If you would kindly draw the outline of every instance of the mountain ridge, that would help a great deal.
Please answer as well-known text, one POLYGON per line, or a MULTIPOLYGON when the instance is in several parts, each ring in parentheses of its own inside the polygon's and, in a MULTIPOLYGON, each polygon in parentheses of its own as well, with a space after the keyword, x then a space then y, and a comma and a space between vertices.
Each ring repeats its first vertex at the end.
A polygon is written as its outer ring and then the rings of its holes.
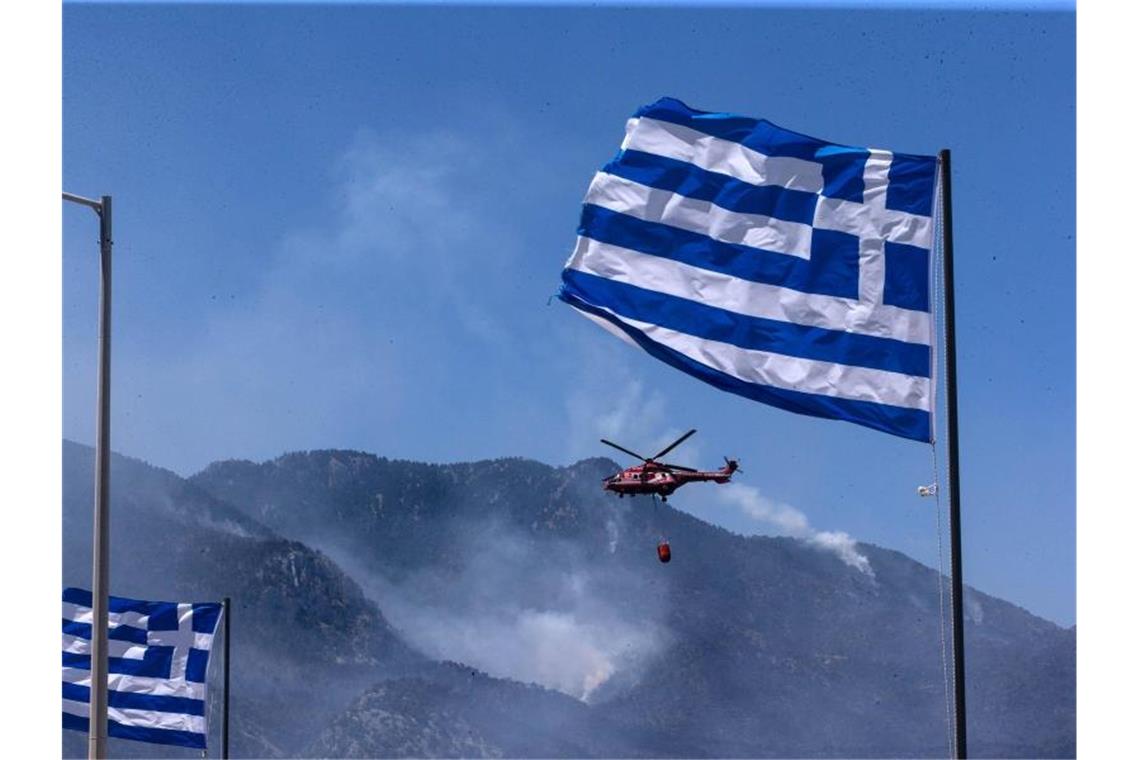
MULTIPOLYGON (((553 465, 522 456, 500 457, 480 460, 434 463, 391 457, 354 449, 321 448, 317 449, 290 451, 260 462, 243 458, 217 460, 185 478, 192 482, 213 478, 219 470, 224 472, 231 467, 254 469, 280 466, 285 462, 314 457, 328 457, 334 460, 339 455, 369 459, 377 463, 396 466, 409 465, 431 468, 470 468, 507 463, 514 463, 545 468, 557 472, 575 473, 584 472, 603 472, 608 475, 621 470, 620 465, 608 457, 588 457, 566 465, 553 465)), ((751 534, 741 533, 705 520, 695 513, 677 510, 711 528, 743 540, 770 539, 808 545, 804 539, 788 536, 755 533, 751 534)), ((1036 613, 1026 607, 966 584, 966 594, 979 594, 989 599, 1014 608, 1041 621, 1062 628, 1075 628, 1075 624, 1066 626, 1036 613)), ((855 546, 885 555, 895 555, 931 573, 939 572, 932 567, 897 549, 865 541, 856 541, 855 546)))
MULTIPOLYGON (((510 637, 534 615, 561 614, 588 633, 593 617, 567 589, 571 577, 592 595, 596 613, 615 630, 641 629, 650 635, 627 634, 631 648, 644 654, 627 661, 603 646, 599 675, 581 671, 582 686, 547 675, 547 683, 624 715, 628 722, 670 737, 662 746, 731 756, 761 749, 741 734, 773 735, 753 717, 768 711, 770 723, 791 725, 776 753, 796 753, 814 729, 796 716, 828 703, 840 730, 833 749, 840 754, 884 706, 917 719, 916 693, 931 726, 937 726, 944 699, 939 638, 938 573, 899 551, 861 542, 856 546, 870 558, 874 575, 858 572, 834 554, 793 538, 740 535, 663 504, 606 498, 596 484, 618 466, 600 457, 559 468, 520 458, 406 468, 374 455, 323 448, 267 463, 242 465, 241 488, 226 487, 223 464, 193 477, 195 483, 237 504, 272 506, 272 526, 288 535, 308 535, 326 550, 389 582, 374 589, 380 602, 414 638, 424 615, 401 614, 401 589, 412 588, 416 597, 447 599, 430 611, 510 637), (467 596, 491 606, 523 605, 518 617, 492 626, 467 596), (691 726, 692 690, 705 692, 709 715, 734 715, 691 726), (652 545, 664 535, 672 540, 675 560, 665 571, 652 560, 652 545), (828 688, 816 699, 805 699, 799 685, 805 676, 828 688), (891 674, 880 693, 860 687, 884 672, 891 674), (502 589, 469 580, 486 572, 502 589), (699 736, 679 737, 678 725, 691 727, 699 736), (835 688, 849 690, 841 700, 826 695, 835 688), (683 701, 670 704, 669 693, 687 694, 683 701)), ((999 704, 1039 732, 1030 698, 1013 700, 1006 681, 1020 679, 1006 667, 1019 647, 1029 653, 1019 667, 1043 667, 1032 656, 1067 636, 1059 626, 1013 604, 967 586, 967 662, 971 703, 999 704)), ((998 746, 1006 729, 981 710, 970 717, 976 747, 998 746)), ((898 720, 889 739, 904 753, 937 752, 940 740, 913 741, 909 721, 898 720)), ((422 637, 437 658, 462 646, 429 629, 422 637)), ((1068 746, 1065 727, 1039 747, 1068 746)), ((1058 696, 1066 717, 1076 700, 1058 696)), ((511 667, 491 659, 473 665, 511 667)), ((867 747, 887 737, 867 736, 867 747)))
MULTIPOLYGON (((557 468, 520 457, 451 464, 415 463, 349 450, 289 452, 266 462, 219 460, 189 478, 116 455, 111 467, 116 547, 142 539, 168 540, 165 547, 144 557, 167 578, 120 595, 226 588, 247 606, 238 610, 248 694, 235 703, 235 756, 682 756, 701 757, 941 755, 946 750, 936 571, 893 549, 858 543, 875 573, 862 573, 835 554, 797 539, 737 534, 665 505, 605 498, 597 483, 618 466, 600 457, 557 468), (667 534, 675 547, 673 564, 657 564, 652 544, 667 534), (505 731, 520 715, 529 730, 505 731), (180 531, 189 537, 172 545, 165 536, 180 531)), ((1002 600, 968 588, 967 667, 973 756, 1071 756, 1075 751, 1075 633, 1002 600)), ((65 441, 65 577, 90 569, 75 555, 89 538, 91 449, 65 441)))

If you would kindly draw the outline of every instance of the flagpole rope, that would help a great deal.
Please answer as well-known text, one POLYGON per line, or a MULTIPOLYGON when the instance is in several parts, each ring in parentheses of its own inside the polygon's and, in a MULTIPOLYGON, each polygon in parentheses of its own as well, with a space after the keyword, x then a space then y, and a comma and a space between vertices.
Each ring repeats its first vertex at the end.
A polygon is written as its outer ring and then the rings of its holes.
MULTIPOLYGON (((953 720, 950 690, 949 675, 952 662, 948 663, 946 637, 945 586, 943 530, 939 472, 936 446, 932 446, 932 464, 934 472, 936 525, 938 545, 938 562, 937 575, 939 606, 939 634, 945 705, 946 731, 948 746, 948 756, 953 758, 953 720)), ((953 652, 949 659, 953 660, 953 652)))
MULTIPOLYGON (((954 742, 953 731, 954 719, 950 693, 950 668, 954 666, 952 652, 948 663, 946 642, 945 569, 941 499, 941 482, 938 451, 936 391, 932 391, 932 431, 931 452, 935 505, 938 554, 937 581, 938 585, 940 650, 943 678, 948 757, 954 758, 954 742)), ((947 338, 945 321, 943 317, 944 283, 940 274, 941 268, 932 260, 932 290, 935 300, 935 307, 932 316, 936 323, 941 341, 932 341, 932 379, 937 377, 938 345, 945 346, 947 338)), ((935 232, 933 249, 938 257, 944 255, 940 241, 943 221, 940 214, 935 214, 935 232)), ((935 183, 935 208, 941 208, 941 183, 935 183)), ((939 171, 945 170, 940 164, 939 171)))

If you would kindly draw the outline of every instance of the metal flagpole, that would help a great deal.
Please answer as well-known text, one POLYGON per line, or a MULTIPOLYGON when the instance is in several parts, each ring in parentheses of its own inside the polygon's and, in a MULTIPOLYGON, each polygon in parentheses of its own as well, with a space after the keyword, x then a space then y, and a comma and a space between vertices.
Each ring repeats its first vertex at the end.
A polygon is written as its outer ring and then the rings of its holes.
POLYGON ((231 598, 227 596, 223 599, 224 619, 224 660, 223 683, 222 749, 222 758, 229 758, 229 715, 230 693, 230 652, 231 630, 231 598))
POLYGON ((955 714, 955 756, 962 759, 967 758, 967 724, 966 720, 961 535, 957 392, 956 353, 950 165, 950 150, 944 149, 939 152, 942 226, 944 297, 946 341, 947 442, 949 455, 951 571, 955 714))
POLYGON ((109 565, 110 354, 111 343, 112 197, 103 195, 100 202, 63 192, 63 199, 93 208, 100 219, 100 247, 101 261, 100 310, 98 339, 99 353, 96 447, 95 499, 93 526, 93 564, 92 581, 93 615, 88 751, 89 760, 99 760, 106 757, 108 662, 107 658, 109 565))

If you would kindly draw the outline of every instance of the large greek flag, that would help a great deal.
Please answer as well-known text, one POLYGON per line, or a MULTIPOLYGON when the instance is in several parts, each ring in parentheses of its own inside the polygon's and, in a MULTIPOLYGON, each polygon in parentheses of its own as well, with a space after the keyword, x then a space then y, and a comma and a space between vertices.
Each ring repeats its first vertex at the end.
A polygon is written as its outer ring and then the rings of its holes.
POLYGON ((640 109, 628 123, 620 152, 593 179, 585 199, 577 245, 562 274, 561 299, 654 356, 721 389, 802 414, 846 420, 908 438, 931 440, 932 361, 929 275, 933 230, 932 215, 937 159, 834 144, 785 130, 764 120, 693 110, 675 99, 664 98, 640 109))
MULTIPOLYGON (((181 603, 144 601, 111 596, 109 600, 109 627, 108 733, 111 737, 205 749, 206 745, 206 677, 209 654, 222 606, 217 603, 181 603)), ((69 587, 63 591, 63 727, 88 732, 91 679, 92 594, 88 591, 69 587)))

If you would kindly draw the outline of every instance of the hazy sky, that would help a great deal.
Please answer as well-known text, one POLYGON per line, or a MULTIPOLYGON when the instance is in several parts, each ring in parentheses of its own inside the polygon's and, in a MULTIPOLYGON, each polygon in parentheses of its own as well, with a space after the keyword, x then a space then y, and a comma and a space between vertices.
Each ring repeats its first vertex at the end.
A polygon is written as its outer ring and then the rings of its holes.
MULTIPOLYGON (((627 117, 639 106, 670 94, 698 109, 739 112, 832 141, 917 153, 953 152, 965 582, 1068 626, 1075 619, 1075 17, 1072 10, 973 11, 728 8, 475 8, 266 5, 65 5, 63 17, 63 184, 68 193, 115 196, 113 447, 187 476, 217 458, 267 459, 297 449, 354 448, 390 457, 445 462, 519 455, 561 465, 592 455, 621 456, 596 442, 603 436, 648 454, 691 426, 700 432, 676 452, 677 462, 715 467, 725 454, 741 458, 749 499, 715 486, 689 486, 670 502, 738 532, 788 533, 780 515, 803 514, 815 531, 838 531, 938 564, 935 504, 914 494, 933 478, 931 448, 853 425, 792 415, 717 390, 631 349, 555 300, 560 271, 574 243, 580 203, 591 177, 617 150, 627 117)), ((65 436, 90 444, 94 428, 97 227, 90 211, 68 207, 63 214, 63 419, 65 436)))

